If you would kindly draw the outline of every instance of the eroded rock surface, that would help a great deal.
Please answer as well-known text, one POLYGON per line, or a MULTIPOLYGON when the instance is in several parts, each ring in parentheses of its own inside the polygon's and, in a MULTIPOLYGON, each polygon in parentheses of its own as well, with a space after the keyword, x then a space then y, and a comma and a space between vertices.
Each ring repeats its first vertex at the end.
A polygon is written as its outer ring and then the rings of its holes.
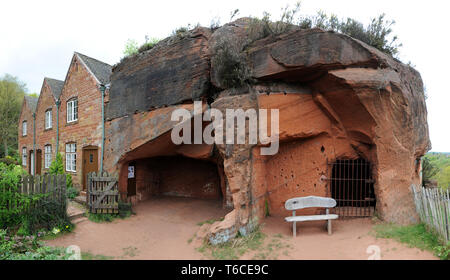
MULTIPOLYGON (((308 195, 331 196, 330 185, 326 179, 331 177, 330 164, 337 160, 363 158, 372 163, 377 212, 387 221, 405 224, 417 221, 410 189, 411 185, 420 185, 420 159, 431 147, 428 133, 427 114, 421 77, 414 69, 363 43, 345 35, 315 29, 309 30, 298 29, 279 35, 256 40, 249 38, 249 19, 241 19, 213 31, 205 28, 198 28, 182 39, 167 38, 151 50, 125 60, 113 69, 109 100, 107 107, 107 143, 105 161, 108 171, 121 173, 120 190, 126 193, 127 187, 125 173, 130 162, 163 155, 180 155, 196 159, 214 161, 218 166, 224 205, 232 204, 233 208, 223 221, 217 222, 210 227, 208 237, 213 244, 227 241, 238 233, 246 234, 268 214, 282 217, 291 214, 284 209, 284 202, 289 198, 308 195), (180 107, 191 109, 194 100, 203 100, 206 106, 224 111, 228 109, 279 109, 280 123, 280 150, 274 156, 260 156, 261 145, 241 144, 201 145, 192 149, 189 145, 177 146, 170 142, 169 134, 174 124, 168 121, 173 110, 180 107), (234 50, 238 51, 252 75, 248 85, 237 88, 226 88, 215 70, 217 66, 211 62, 216 54, 214 47, 221 40, 229 40, 234 50)), ((144 181, 136 184, 137 192, 148 187, 144 181)), ((320 213, 321 209, 308 209, 303 213, 320 213)))

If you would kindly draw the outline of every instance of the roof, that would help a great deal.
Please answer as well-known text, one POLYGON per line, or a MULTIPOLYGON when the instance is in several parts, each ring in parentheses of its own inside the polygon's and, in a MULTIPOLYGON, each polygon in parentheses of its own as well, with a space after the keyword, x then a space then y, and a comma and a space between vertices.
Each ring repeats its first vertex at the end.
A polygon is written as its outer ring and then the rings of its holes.
POLYGON ((28 106, 33 113, 36 111, 36 110, 38 99, 39 98, 35 97, 29 95, 25 95, 25 101, 26 101, 28 106))
POLYGON ((58 100, 61 94, 64 83, 64 81, 62 81, 46 77, 44 79, 50 87, 55 100, 58 100))
POLYGON ((101 83, 107 85, 110 81, 110 76, 112 72, 112 66, 98 60, 76 52, 74 53, 82 60, 92 73, 101 83))

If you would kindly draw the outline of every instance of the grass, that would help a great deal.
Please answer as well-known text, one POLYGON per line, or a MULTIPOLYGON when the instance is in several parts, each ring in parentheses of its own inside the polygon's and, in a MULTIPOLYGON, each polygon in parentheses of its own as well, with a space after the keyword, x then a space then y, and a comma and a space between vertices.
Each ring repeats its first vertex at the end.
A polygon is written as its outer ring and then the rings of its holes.
POLYGON ((211 219, 201 222, 197 223, 198 226, 201 226, 205 224, 212 224, 217 221, 223 221, 224 219, 223 217, 219 219, 211 219))
POLYGON ((445 260, 448 260, 450 256, 450 244, 442 245, 436 235, 428 230, 424 224, 411 225, 407 226, 401 226, 393 224, 380 224, 374 226, 374 233, 377 238, 389 238, 408 245, 409 247, 413 247, 418 248, 422 250, 427 250, 434 253, 438 257, 445 260))
POLYGON ((260 230, 261 229, 257 228, 251 233, 246 236, 239 235, 235 238, 228 242, 214 246, 205 241, 203 245, 196 249, 201 253, 213 259, 222 260, 234 260, 238 259, 247 252, 251 250, 257 250, 262 247, 265 236, 260 230))
POLYGON ((282 250, 284 255, 288 255, 288 251, 291 247, 284 243, 283 236, 279 234, 274 235, 270 241, 266 242, 267 236, 261 232, 260 228, 258 227, 251 233, 246 236, 238 235, 237 237, 226 243, 214 246, 205 241, 201 247, 197 248, 199 252, 210 258, 218 260, 236 260, 243 256, 245 253, 253 254, 253 259, 275 259, 278 257, 278 253, 282 250))
POLYGON ((130 256, 128 257, 133 257, 139 254, 139 252, 138 248, 130 246, 129 247, 123 248, 122 247, 123 253, 123 257, 130 256))
POLYGON ((111 222, 120 217, 119 216, 118 214, 98 214, 88 213, 87 215, 89 220, 93 222, 100 223, 107 222, 111 222))
POLYGON ((101 255, 95 255, 89 252, 82 252, 81 254, 82 260, 111 260, 115 258, 113 257, 112 257, 101 255))
POLYGON ((87 212, 87 216, 90 221, 97 223, 111 222, 119 218, 122 219, 124 219, 129 217, 132 215, 134 215, 134 213, 130 212, 123 212, 119 214, 115 214, 97 213, 96 214, 87 212))

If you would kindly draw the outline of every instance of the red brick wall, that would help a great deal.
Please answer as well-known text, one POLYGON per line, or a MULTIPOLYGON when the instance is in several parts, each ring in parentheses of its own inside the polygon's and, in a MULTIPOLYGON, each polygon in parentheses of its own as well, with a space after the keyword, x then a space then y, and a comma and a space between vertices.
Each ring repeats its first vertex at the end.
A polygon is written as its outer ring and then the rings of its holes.
POLYGON ((98 165, 100 169, 101 145, 102 126, 101 119, 101 93, 98 88, 96 79, 90 73, 82 62, 75 54, 69 69, 61 95, 61 103, 59 115, 59 128, 60 132, 59 149, 62 154, 65 166, 65 143, 74 142, 77 144, 77 153, 76 172, 69 172, 72 174, 74 186, 81 188, 82 180, 84 174, 82 174, 82 155, 83 147, 94 146, 98 146, 98 165), (67 123, 67 101, 73 97, 78 97, 78 121, 71 123, 67 123))
POLYGON ((55 157, 56 149, 56 106, 54 98, 50 88, 46 81, 44 80, 37 106, 36 113, 36 149, 40 149, 42 152, 41 162, 42 170, 42 174, 48 171, 48 169, 45 169, 45 154, 44 145, 51 145, 52 149, 52 161, 55 157), (52 109, 52 128, 45 130, 45 114, 48 109, 52 109))
POLYGON ((22 105, 22 108, 20 118, 18 124, 18 145, 19 153, 22 159, 22 148, 25 147, 27 148, 27 163, 26 167, 24 167, 28 172, 29 170, 29 152, 34 149, 33 148, 33 114, 29 107, 27 106, 25 100, 22 105), (27 134, 26 136, 22 136, 22 125, 23 121, 27 121, 27 134))
POLYGON ((159 157, 135 161, 136 188, 137 200, 143 200, 155 195, 162 195, 186 197, 205 199, 215 199, 219 200, 222 196, 218 171, 216 164, 211 162, 177 156, 173 157, 159 157))

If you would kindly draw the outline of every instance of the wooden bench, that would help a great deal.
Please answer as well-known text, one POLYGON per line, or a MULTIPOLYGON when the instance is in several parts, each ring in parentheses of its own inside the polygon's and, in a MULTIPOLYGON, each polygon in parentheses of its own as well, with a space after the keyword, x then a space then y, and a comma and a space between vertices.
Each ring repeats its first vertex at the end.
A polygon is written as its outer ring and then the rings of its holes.
POLYGON ((288 222, 293 222, 293 236, 296 237, 296 222, 312 221, 323 220, 328 220, 327 226, 329 236, 332 232, 331 220, 339 218, 337 214, 329 214, 329 208, 336 207, 336 201, 331 198, 320 197, 314 196, 304 197, 294 198, 290 199, 285 202, 285 208, 290 211, 293 211, 293 215, 284 219, 288 222), (326 215, 296 216, 296 210, 298 210, 312 207, 317 207, 326 208, 326 215))

